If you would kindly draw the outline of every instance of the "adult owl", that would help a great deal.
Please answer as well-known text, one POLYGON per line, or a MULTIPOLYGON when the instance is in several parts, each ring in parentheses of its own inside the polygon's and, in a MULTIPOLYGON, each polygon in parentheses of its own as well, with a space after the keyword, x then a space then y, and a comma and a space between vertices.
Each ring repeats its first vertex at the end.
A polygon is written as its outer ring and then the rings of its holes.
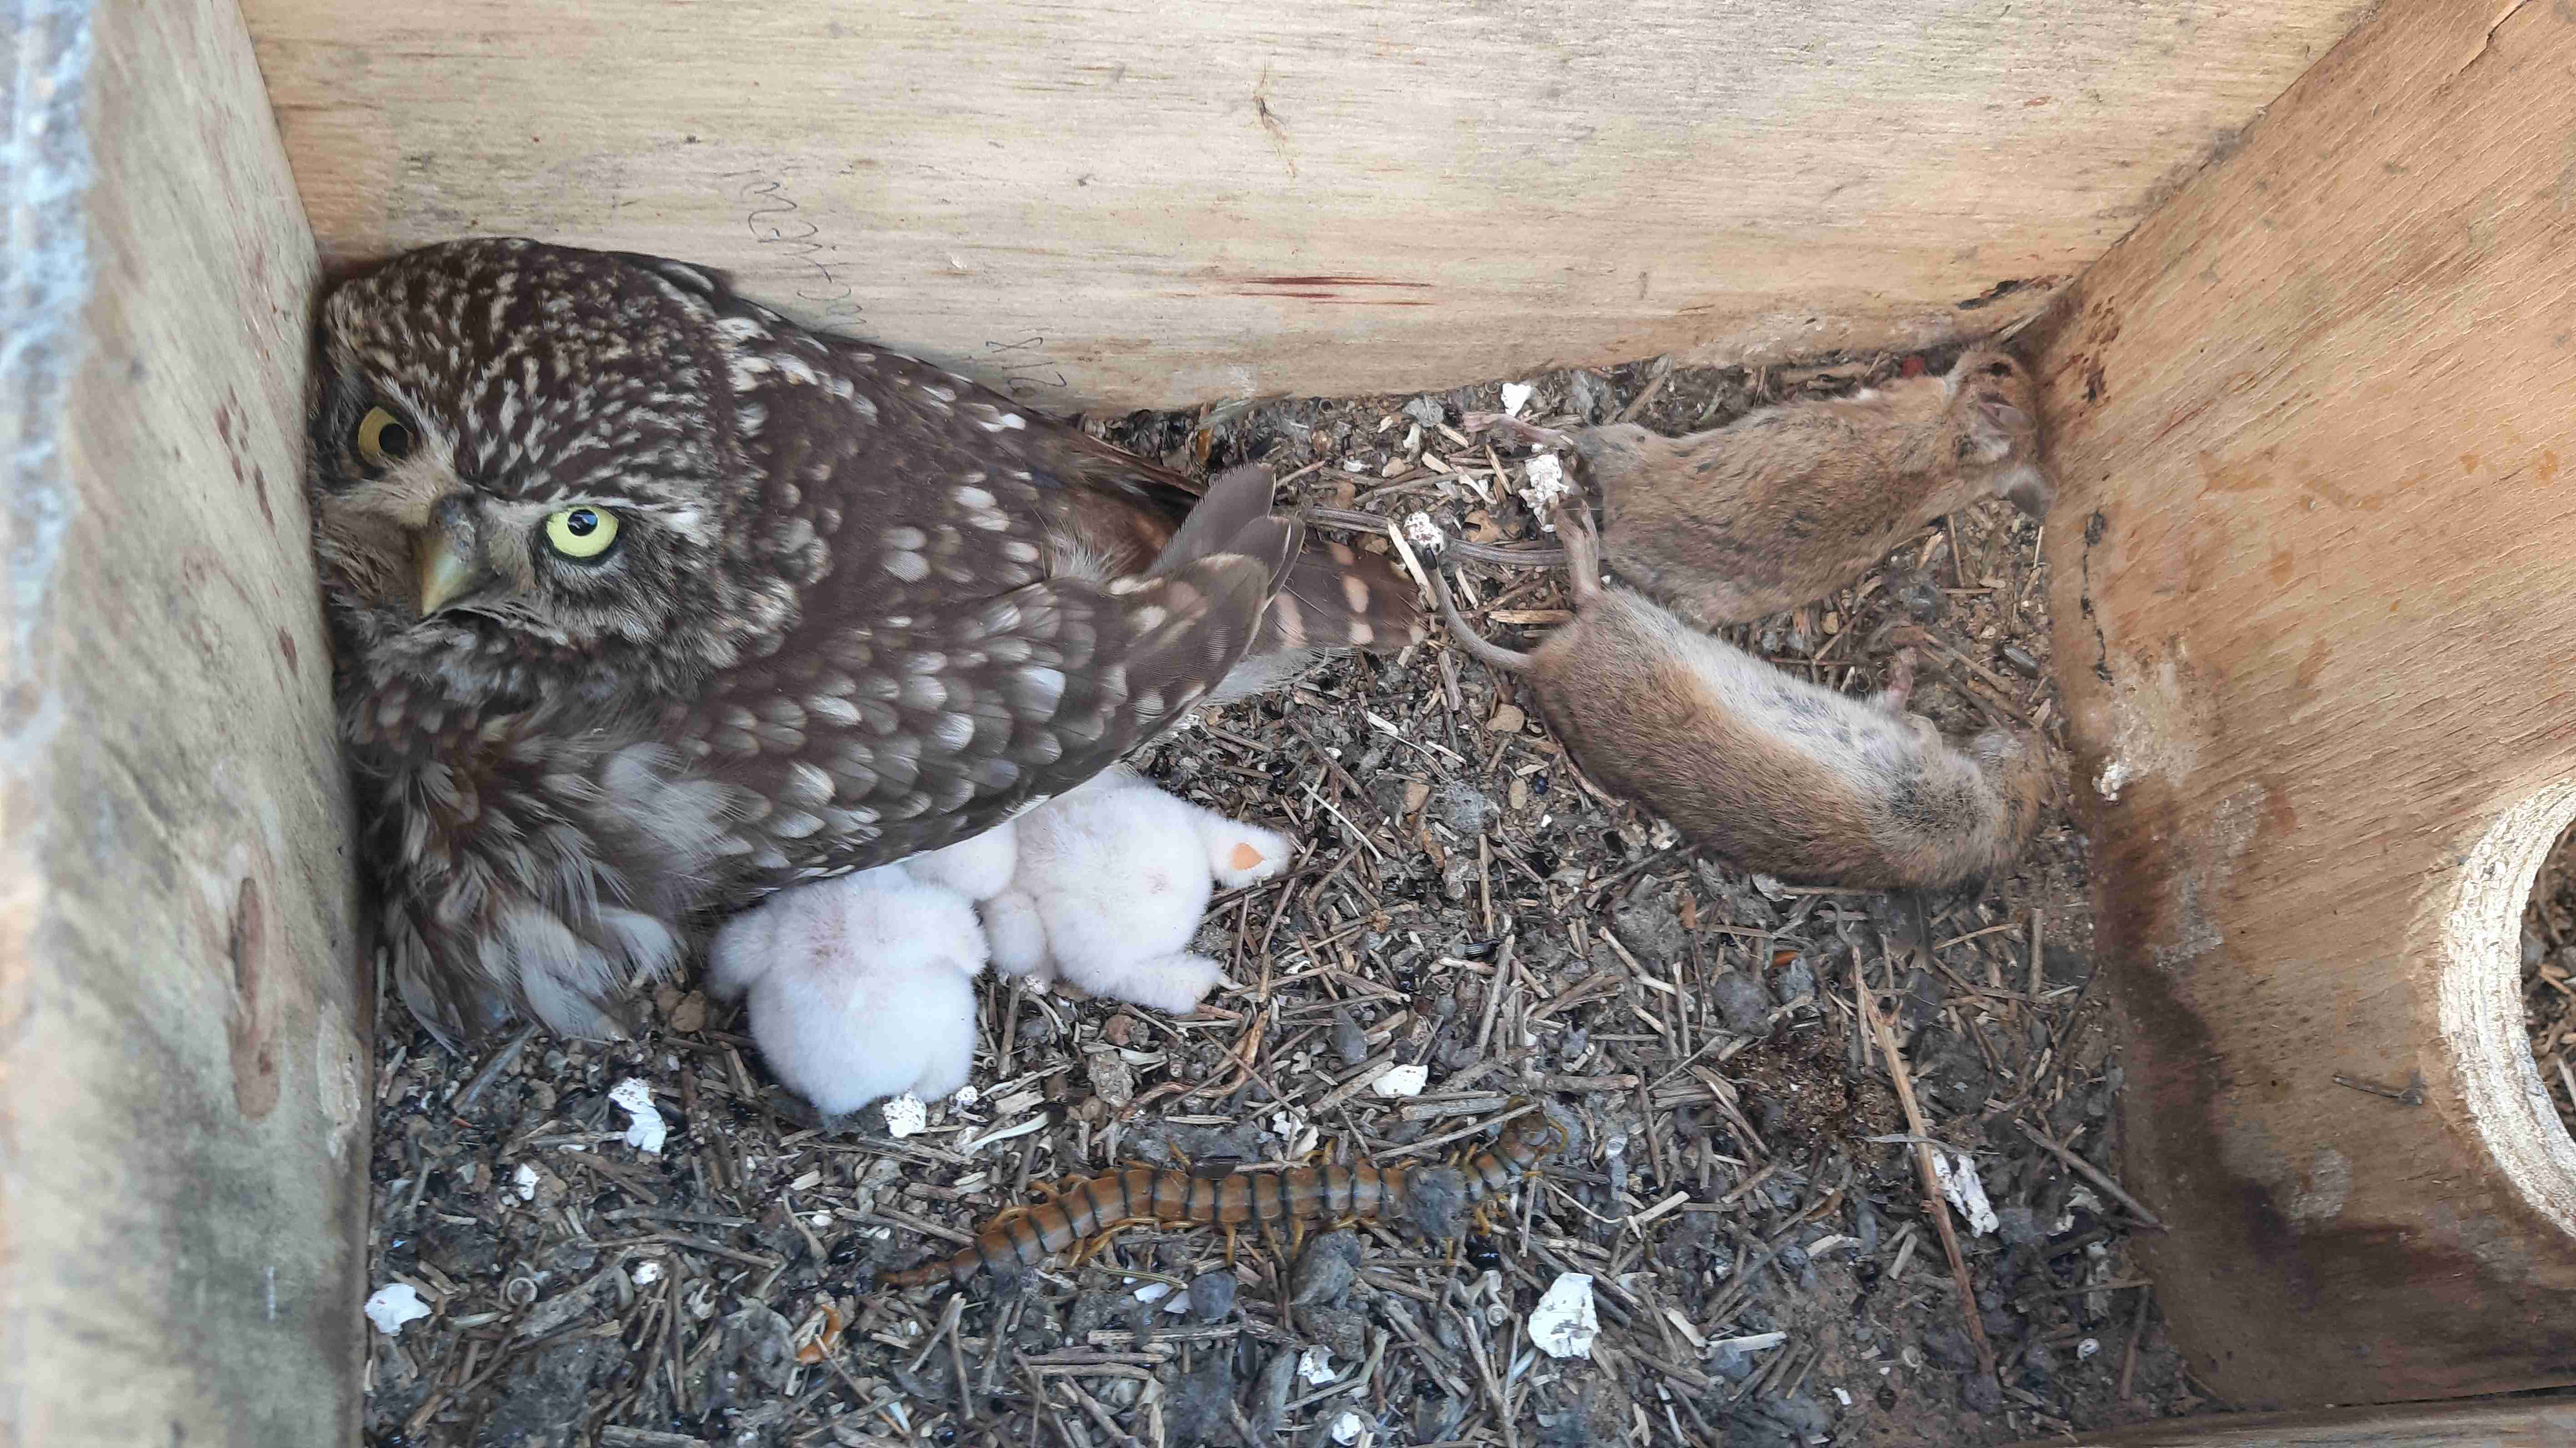
POLYGON ((809 331, 734 294, 720 276, 675 261, 505 239, 428 246, 336 287, 322 302, 311 440, 313 512, 385 948, 410 1009, 452 1045, 523 1013, 566 1035, 598 1035, 623 1024, 632 988, 681 964, 695 923, 798 881, 879 865, 962 838, 1087 778, 1207 704, 1269 687, 1328 647, 1401 647, 1424 633, 1411 589, 1380 559, 1318 542, 1273 515, 1267 473, 1237 469, 1206 489, 942 370, 859 341, 809 331))

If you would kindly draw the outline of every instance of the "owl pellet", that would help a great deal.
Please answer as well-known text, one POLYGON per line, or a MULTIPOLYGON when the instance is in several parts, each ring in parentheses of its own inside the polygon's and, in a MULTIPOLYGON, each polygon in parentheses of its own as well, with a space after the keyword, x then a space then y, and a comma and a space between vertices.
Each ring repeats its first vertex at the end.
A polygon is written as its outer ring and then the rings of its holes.
POLYGON ((667 1140, 667 1125, 653 1102, 649 1084, 640 1078, 628 1077, 609 1092, 610 1100, 629 1114, 630 1122, 624 1136, 626 1144, 645 1154, 660 1154, 667 1140))

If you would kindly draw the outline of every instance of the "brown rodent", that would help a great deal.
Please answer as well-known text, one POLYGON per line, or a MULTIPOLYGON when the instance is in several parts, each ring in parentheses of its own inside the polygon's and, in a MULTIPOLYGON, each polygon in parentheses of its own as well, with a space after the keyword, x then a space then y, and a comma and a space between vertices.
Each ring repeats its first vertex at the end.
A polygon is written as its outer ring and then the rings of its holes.
POLYGON ((1579 500, 1556 515, 1571 564, 1575 618, 1525 655, 1477 637, 1459 614, 1442 570, 1431 569, 1436 595, 1452 632, 1472 655, 1496 668, 1524 674, 1546 725, 1595 781, 1658 812, 1687 836, 1749 869, 1792 881, 1873 888, 1942 887, 2010 868, 2035 825, 2046 773, 2037 740, 1994 728, 1956 749, 1929 720, 1905 712, 1912 656, 1900 653, 1887 690, 1865 700, 1793 677, 1689 625, 1637 593, 1600 584, 1598 549, 1579 500))
POLYGON ((1983 497, 2001 496, 2036 518, 2046 516, 2054 485, 2038 460, 2035 390, 2022 365, 1998 350, 1971 347, 1946 374, 1905 378, 1843 398, 1794 401, 1755 411, 1722 428, 1671 439, 1626 422, 1559 433, 1488 413, 1472 416, 1468 425, 1500 428, 1533 442, 1567 443, 1586 463, 1605 504, 1604 549, 1614 571, 1702 627, 1744 622, 1798 607, 1856 579, 1900 541, 1934 520, 1983 497))

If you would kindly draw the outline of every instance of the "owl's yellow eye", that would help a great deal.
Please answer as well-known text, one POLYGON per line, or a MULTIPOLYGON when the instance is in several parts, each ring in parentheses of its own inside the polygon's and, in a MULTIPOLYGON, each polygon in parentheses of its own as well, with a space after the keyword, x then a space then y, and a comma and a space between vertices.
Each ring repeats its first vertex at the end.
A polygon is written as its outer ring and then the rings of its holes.
POLYGON ((389 410, 381 406, 374 406, 362 417, 354 441, 361 456, 370 465, 381 467, 405 458, 413 451, 414 441, 412 431, 389 410))
POLYGON ((546 520, 545 529, 548 542, 557 553, 567 558, 586 561, 601 557, 613 544, 620 528, 614 513, 587 507, 579 507, 551 514, 546 520))

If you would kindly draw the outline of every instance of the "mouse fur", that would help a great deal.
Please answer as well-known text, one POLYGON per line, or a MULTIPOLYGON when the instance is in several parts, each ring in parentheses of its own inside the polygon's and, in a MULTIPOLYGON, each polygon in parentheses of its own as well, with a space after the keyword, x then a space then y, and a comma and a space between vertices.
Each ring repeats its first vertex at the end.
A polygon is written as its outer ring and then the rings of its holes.
POLYGON ((1718 429, 1668 438, 1632 423, 1617 423, 1560 433, 1489 413, 1472 416, 1468 425, 1511 432, 1526 441, 1571 447, 1603 497, 1603 553, 1614 572, 1702 628, 1751 621, 1803 605, 1854 581, 1896 545, 1934 520, 1986 497, 2001 497, 2043 519, 2054 497, 2054 484, 2039 458, 2035 388, 2023 364, 1998 349, 1972 346, 1943 374, 1901 378, 1842 398, 1798 400, 1762 408, 1718 429))
POLYGON ((1458 612, 1442 570, 1432 569, 1435 592, 1452 633, 1474 657, 1524 677, 1547 727, 1595 782, 1655 810, 1688 837, 1746 868, 1790 881, 1869 888, 1940 887, 2009 869, 2036 825, 2046 763, 2035 738, 1996 728, 1954 747, 1929 720, 1906 712, 1912 658, 1900 654, 1888 689, 1869 699, 1847 696, 1788 674, 1690 625, 1636 591, 1600 584, 1598 544, 1578 499, 1556 515, 1571 560, 1574 619, 1524 655, 1478 637, 1458 612))

